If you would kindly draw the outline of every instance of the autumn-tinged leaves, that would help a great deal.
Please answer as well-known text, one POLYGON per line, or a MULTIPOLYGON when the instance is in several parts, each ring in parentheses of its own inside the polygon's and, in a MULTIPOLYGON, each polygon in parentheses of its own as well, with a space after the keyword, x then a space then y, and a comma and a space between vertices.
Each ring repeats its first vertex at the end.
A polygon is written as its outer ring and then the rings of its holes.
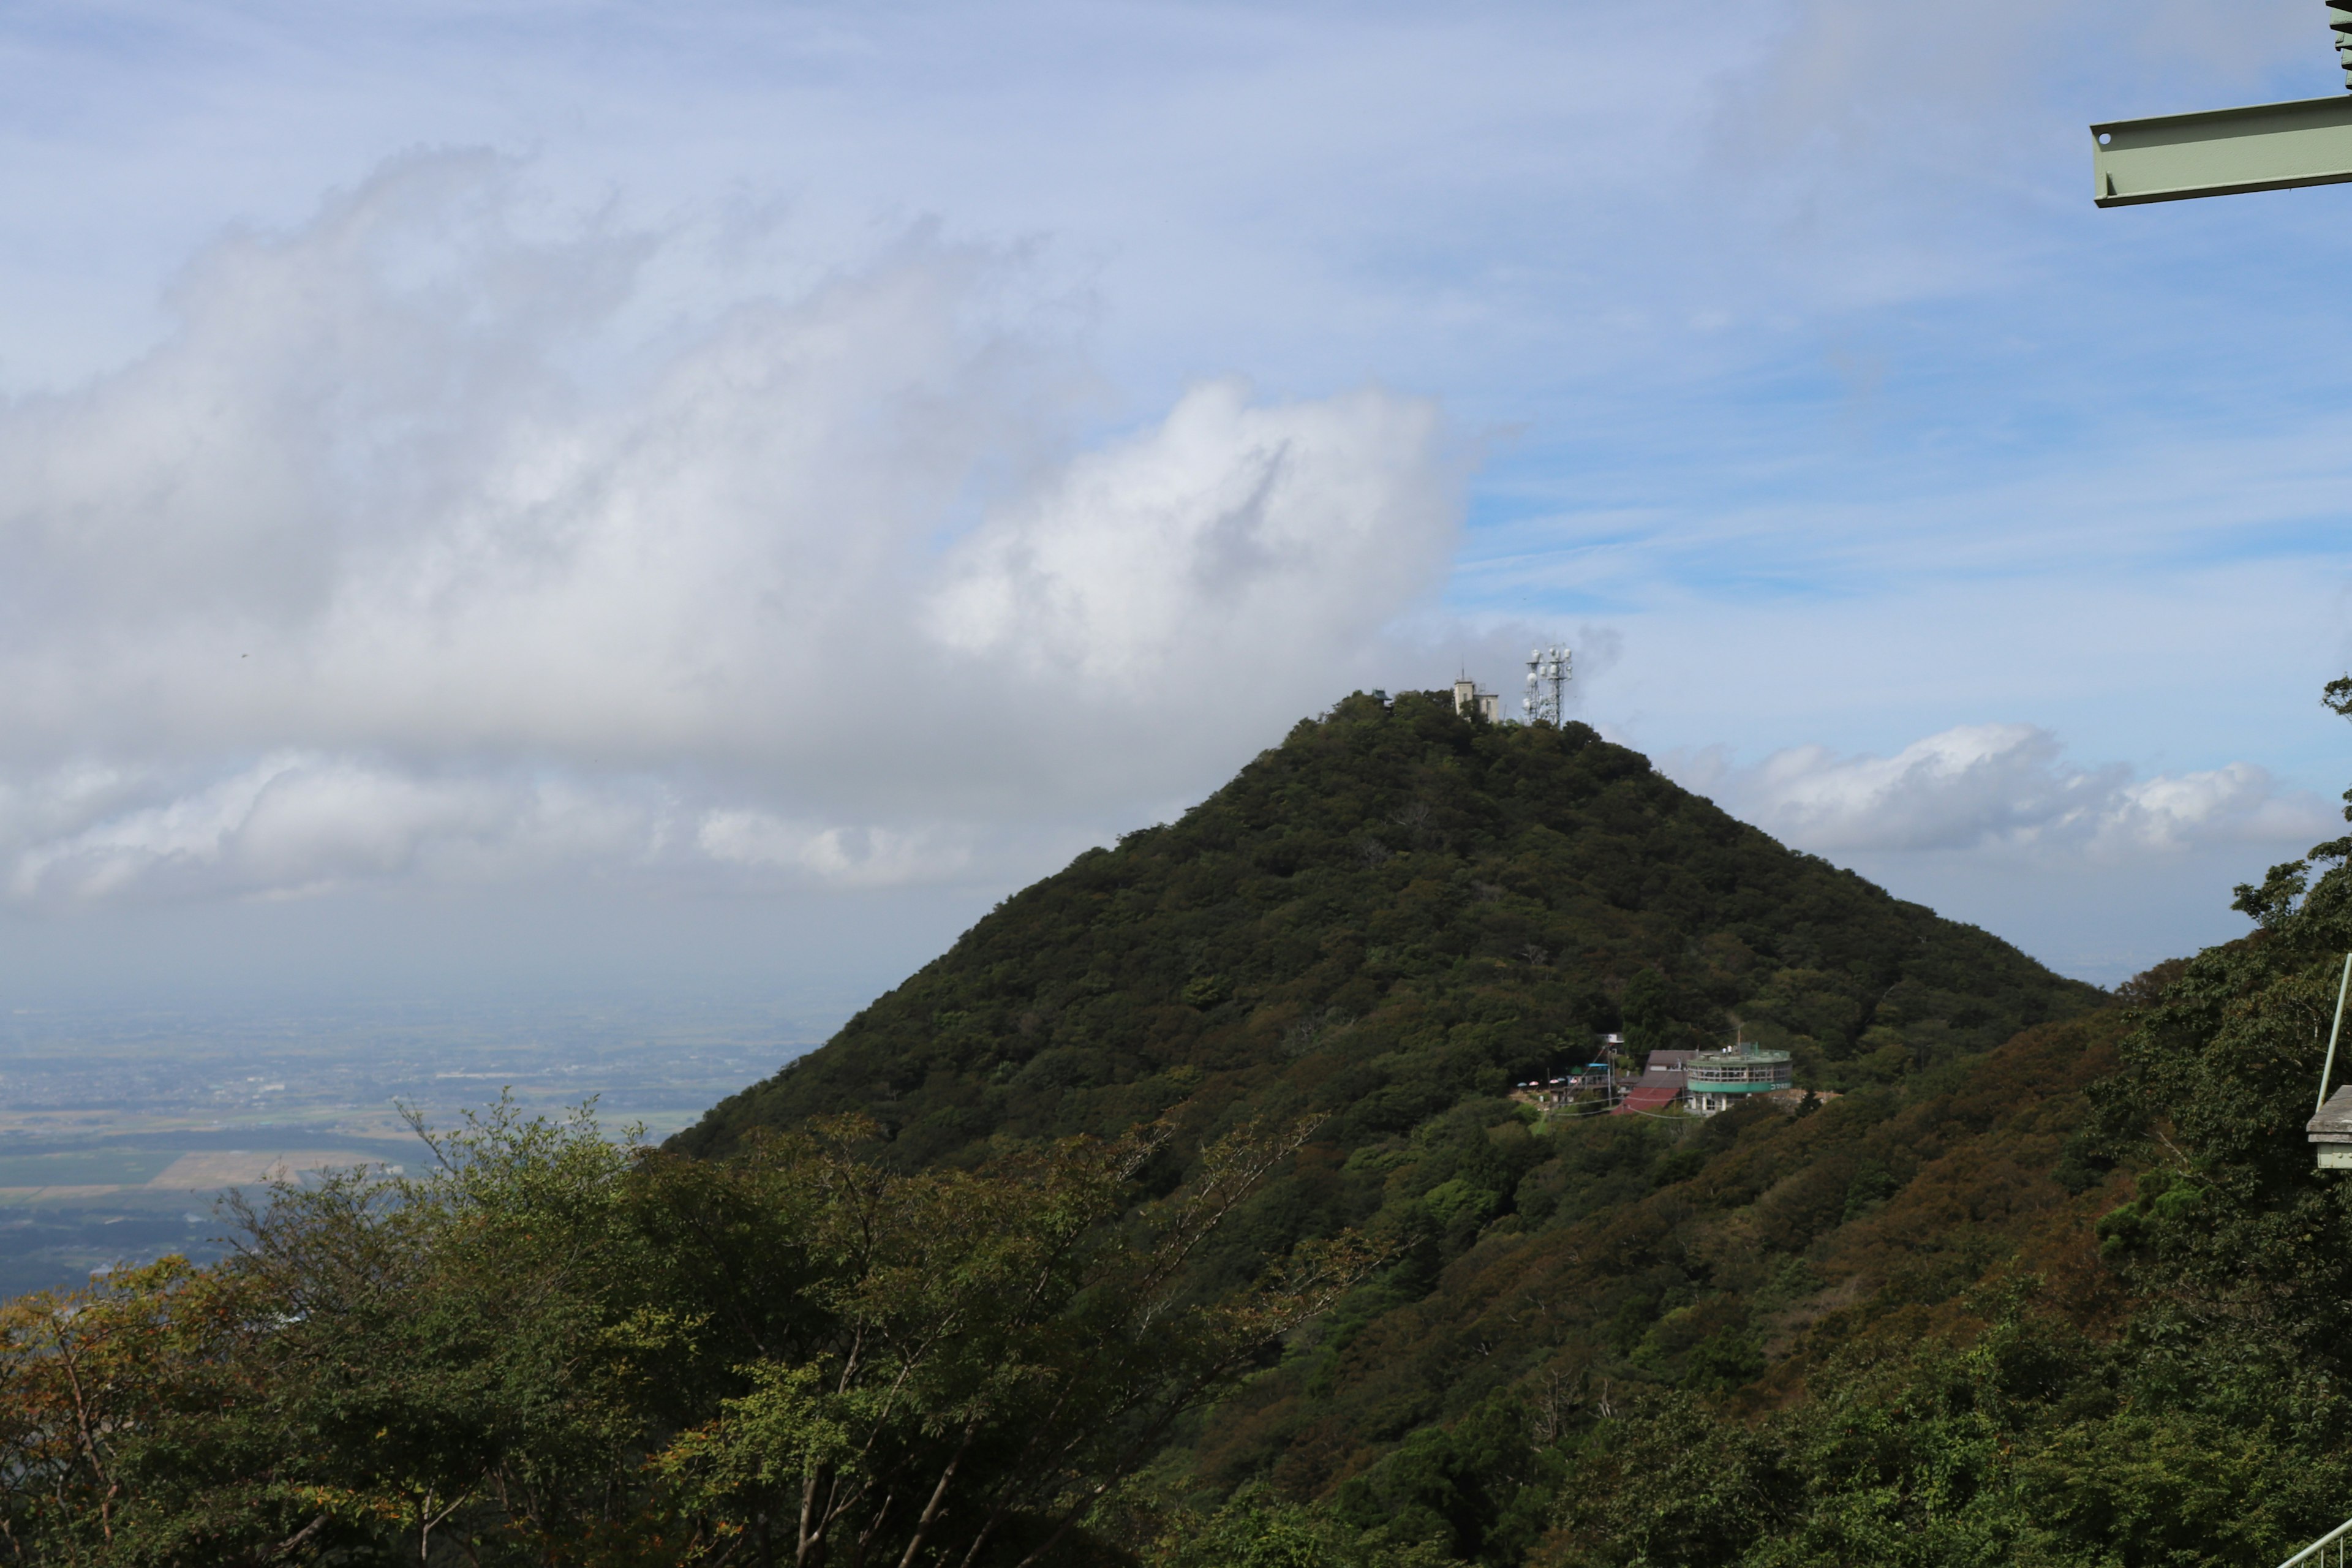
POLYGON ((975 1170, 888 1172, 866 1160, 876 1129, 853 1118, 751 1141, 733 1160, 711 1163, 606 1144, 585 1120, 557 1126, 502 1110, 439 1143, 441 1168, 425 1178, 373 1184, 354 1175, 251 1210, 240 1255, 214 1270, 164 1264, 70 1298, 27 1297, 0 1318, 0 1550, 23 1562, 114 1563, 374 1560, 487 1563, 1044 1563, 1079 1548, 1087 1512, 1162 1446, 1170 1424, 1242 1374, 1259 1352, 1360 1280, 1378 1256, 1351 1237, 1297 1249, 1241 1288, 1208 1289, 1187 1268, 1198 1248, 1306 1135, 1306 1128, 1250 1128, 1202 1152, 1193 1181, 1144 1203, 1133 1179, 1166 1133, 1013 1148, 975 1170))

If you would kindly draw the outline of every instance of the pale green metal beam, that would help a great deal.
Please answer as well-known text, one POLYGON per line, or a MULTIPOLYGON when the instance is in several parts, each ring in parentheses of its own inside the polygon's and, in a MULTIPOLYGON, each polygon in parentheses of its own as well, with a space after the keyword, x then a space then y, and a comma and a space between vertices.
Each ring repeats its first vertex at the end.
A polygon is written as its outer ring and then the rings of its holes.
POLYGON ((2352 95, 2110 122, 2093 126, 2096 205, 2105 207, 2352 182, 2352 95))

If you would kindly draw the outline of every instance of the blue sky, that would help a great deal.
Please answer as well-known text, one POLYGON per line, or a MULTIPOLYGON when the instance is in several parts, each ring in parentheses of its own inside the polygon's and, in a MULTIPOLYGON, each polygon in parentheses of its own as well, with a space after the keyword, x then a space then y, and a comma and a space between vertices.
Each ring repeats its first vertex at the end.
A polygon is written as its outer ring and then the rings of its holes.
POLYGON ((1003 893, 1118 828, 1168 815, 1346 689, 1438 684, 1462 664, 1511 693, 1529 639, 1576 646, 1581 715, 1754 821, 2102 982, 2240 929, 2226 889, 2329 831, 2352 738, 2314 700, 2352 660, 2336 312, 2352 193, 2327 189, 2100 213, 2089 204, 2089 121, 2341 90, 2317 5, 1994 3, 1954 14, 1802 0, 1716 14, 1617 5, 22 5, 0 21, 0 908, 21 994, 82 988, 637 984, 846 996, 895 979, 1003 893))

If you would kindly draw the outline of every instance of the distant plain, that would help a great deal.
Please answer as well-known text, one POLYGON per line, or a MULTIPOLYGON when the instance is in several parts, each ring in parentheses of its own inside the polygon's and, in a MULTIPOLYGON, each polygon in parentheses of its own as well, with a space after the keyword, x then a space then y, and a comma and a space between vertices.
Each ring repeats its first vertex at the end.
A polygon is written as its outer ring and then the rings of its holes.
POLYGON ((35 1289, 79 1286, 97 1271, 178 1251, 201 1259, 221 1256, 232 1230, 218 1205, 231 1188, 261 1194, 273 1180, 315 1182, 322 1171, 361 1166, 412 1174, 434 1157, 403 1117, 405 1107, 441 1131, 509 1096, 524 1110, 554 1116, 588 1103, 608 1136, 657 1140, 694 1121, 706 1107, 820 1041, 838 1019, 796 1017, 752 1005, 501 1007, 417 1002, 310 1014, 19 1009, 0 1019, 0 1298, 35 1289))

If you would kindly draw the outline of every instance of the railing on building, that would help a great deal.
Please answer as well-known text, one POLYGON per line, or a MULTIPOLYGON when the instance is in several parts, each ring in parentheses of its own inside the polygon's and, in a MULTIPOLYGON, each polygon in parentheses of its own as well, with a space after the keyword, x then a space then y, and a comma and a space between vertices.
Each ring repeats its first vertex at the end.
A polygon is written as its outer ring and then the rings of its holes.
POLYGON ((1704 1114, 1730 1107, 1736 1098, 1789 1089, 1792 1084, 1791 1057, 1790 1052, 1767 1049, 1743 1041, 1725 1050, 1693 1056, 1685 1064, 1685 1088, 1693 1108, 1704 1114))
POLYGON ((2279 1568, 2343 1568, 2352 1558, 2347 1558, 2347 1552, 2352 1551, 2352 1521, 2347 1521, 2281 1564, 2279 1568))

